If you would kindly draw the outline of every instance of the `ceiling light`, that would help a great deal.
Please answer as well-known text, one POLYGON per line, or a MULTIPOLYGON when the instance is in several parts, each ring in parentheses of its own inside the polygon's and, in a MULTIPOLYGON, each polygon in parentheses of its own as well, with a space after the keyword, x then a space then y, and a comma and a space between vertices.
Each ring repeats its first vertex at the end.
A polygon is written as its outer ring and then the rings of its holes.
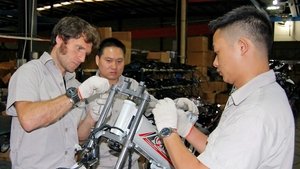
POLYGON ((83 1, 81 0, 74 0, 75 3, 83 3, 83 1))
POLYGON ((278 1, 277 0, 273 0, 272 4, 273 2, 273 5, 277 5, 278 3, 278 1))
POLYGON ((85 2, 93 2, 93 0, 82 0, 85 2))
POLYGON ((268 5, 267 10, 277 10, 281 8, 278 6, 269 6, 268 5))
POLYGON ((45 8, 44 7, 40 7, 36 9, 39 11, 45 10, 45 8))
POLYGON ((61 7, 63 5, 61 4, 53 4, 53 7, 61 7))
POLYGON ((68 1, 65 2, 61 2, 62 5, 70 5, 72 3, 68 1))
POLYGON ((44 6, 44 9, 50 9, 52 7, 50 6, 44 6))

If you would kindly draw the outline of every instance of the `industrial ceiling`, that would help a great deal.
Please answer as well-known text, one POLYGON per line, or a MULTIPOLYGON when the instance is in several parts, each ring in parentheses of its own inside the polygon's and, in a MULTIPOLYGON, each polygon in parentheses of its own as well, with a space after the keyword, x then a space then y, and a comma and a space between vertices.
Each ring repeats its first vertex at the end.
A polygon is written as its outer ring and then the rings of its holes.
MULTIPOLYGON (((124 20, 131 19, 141 19, 146 23, 148 18, 175 18, 178 7, 182 0, 97 0, 86 0, 86 2, 75 0, 0 0, 0 34, 15 35, 20 35, 20 24, 29 19, 25 17, 25 13, 28 13, 37 8, 48 7, 49 9, 38 11, 34 10, 36 18, 36 27, 38 34, 41 32, 45 32, 49 33, 54 25, 61 17, 73 15, 78 16, 86 20, 95 25, 103 25, 104 22, 114 21, 118 21, 120 24, 118 29, 122 29, 120 25, 124 20), (67 1, 71 3, 68 5, 64 5, 57 8, 55 4, 60 4, 67 1)), ((186 0, 187 8, 187 22, 192 23, 207 22, 223 14, 232 9, 242 5, 253 5, 266 11, 267 6, 271 5, 273 0, 186 0)), ((299 14, 299 7, 298 0, 278 0, 280 7, 280 9, 274 12, 268 11, 271 17, 278 18, 286 17, 298 18, 299 14)), ((143 22, 139 24, 142 26, 143 22)))

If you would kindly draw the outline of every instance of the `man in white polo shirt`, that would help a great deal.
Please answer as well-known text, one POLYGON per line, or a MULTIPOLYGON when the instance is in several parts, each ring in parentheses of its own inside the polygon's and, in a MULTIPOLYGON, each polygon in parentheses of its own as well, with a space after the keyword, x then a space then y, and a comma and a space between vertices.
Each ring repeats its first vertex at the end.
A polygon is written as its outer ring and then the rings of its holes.
POLYGON ((200 169, 291 169, 293 164, 295 126, 292 112, 286 95, 284 91, 276 81, 275 75, 273 71, 269 70, 268 59, 272 46, 272 25, 266 13, 253 7, 245 6, 233 10, 208 24, 214 34, 213 39, 213 45, 216 56, 213 64, 217 69, 224 81, 233 85, 235 89, 228 99, 226 106, 219 123, 215 130, 208 137, 195 128, 187 124, 191 123, 182 115, 182 111, 178 111, 175 102, 170 99, 159 100, 153 111, 158 130, 161 132, 162 138, 175 168, 180 169, 185 169, 189 168, 200 169), (184 145, 181 140, 180 136, 185 137, 200 153, 199 157, 194 156, 184 145))

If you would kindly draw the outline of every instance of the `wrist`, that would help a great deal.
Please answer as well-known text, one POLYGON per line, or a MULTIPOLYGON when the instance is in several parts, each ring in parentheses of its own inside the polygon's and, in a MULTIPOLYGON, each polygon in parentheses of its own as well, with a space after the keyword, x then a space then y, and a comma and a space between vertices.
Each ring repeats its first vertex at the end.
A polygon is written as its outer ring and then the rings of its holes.
POLYGON ((189 138, 191 134, 192 136, 191 132, 192 134, 192 130, 194 130, 194 126, 192 126, 188 132, 185 137, 188 141, 189 138))
POLYGON ((177 133, 177 129, 176 128, 168 127, 164 127, 166 128, 162 128, 159 133, 160 134, 158 134, 161 139, 162 137, 162 139, 167 137, 171 135, 173 133, 177 133))
POLYGON ((71 87, 66 90, 66 95, 70 100, 70 102, 74 105, 80 101, 80 99, 78 94, 78 90, 74 87, 71 87))

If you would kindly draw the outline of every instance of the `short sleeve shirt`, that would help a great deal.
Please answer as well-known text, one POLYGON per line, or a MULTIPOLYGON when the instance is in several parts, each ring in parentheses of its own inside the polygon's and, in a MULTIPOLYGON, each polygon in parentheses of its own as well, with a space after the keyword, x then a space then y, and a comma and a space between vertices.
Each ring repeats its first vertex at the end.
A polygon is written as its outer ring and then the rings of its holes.
POLYGON ((207 145, 204 151, 197 158, 210 169, 270 169, 292 169, 294 150, 294 135, 295 129, 293 115, 288 100, 284 91, 276 82, 274 71, 271 70, 258 76, 240 88, 233 92, 229 98, 226 106, 219 123, 216 129, 209 135, 207 145))
POLYGON ((76 87, 80 84, 75 78, 75 73, 68 73, 63 77, 58 68, 56 67, 52 58, 46 51, 39 59, 30 61, 19 68, 17 70, 13 75, 10 81, 8 90, 7 109, 8 114, 12 117, 11 135, 10 140, 11 151, 10 156, 12 163, 12 168, 17 169, 42 169, 52 169, 60 167, 70 167, 75 164, 75 146, 78 142, 77 126, 84 115, 85 110, 77 108, 72 109, 64 116, 56 122, 46 127, 40 128, 28 133, 21 127, 14 104, 17 101, 33 101, 31 102, 50 100, 66 93, 66 88, 73 86, 76 87))

